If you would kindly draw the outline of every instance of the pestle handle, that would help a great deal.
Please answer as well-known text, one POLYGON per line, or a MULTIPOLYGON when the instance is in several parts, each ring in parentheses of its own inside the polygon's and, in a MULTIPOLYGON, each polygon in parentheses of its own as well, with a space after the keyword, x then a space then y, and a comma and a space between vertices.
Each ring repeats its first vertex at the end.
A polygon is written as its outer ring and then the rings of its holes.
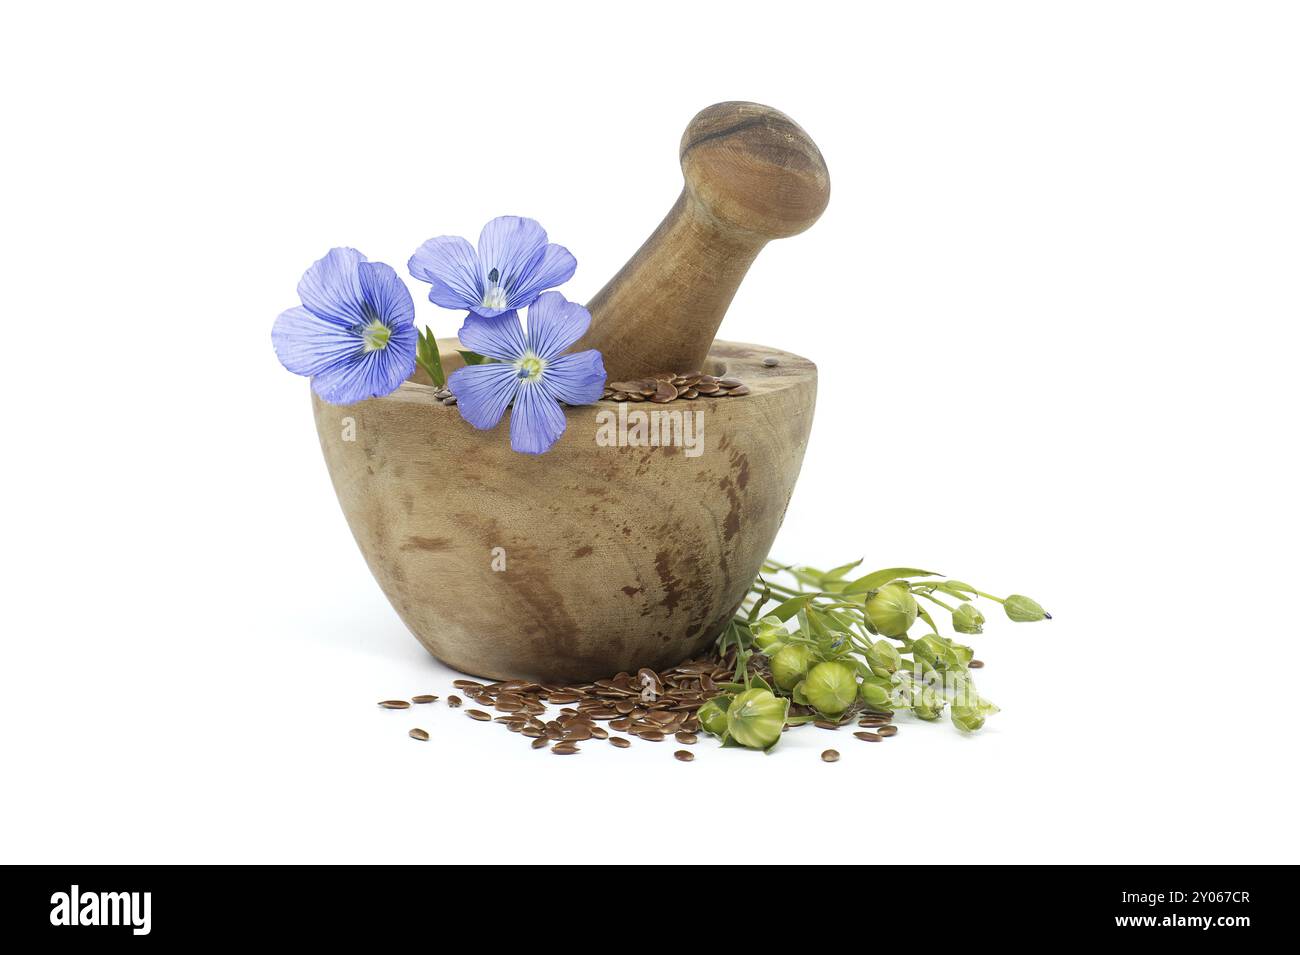
POLYGON ((685 183, 681 195, 660 225, 626 264, 589 303, 593 323, 578 347, 600 349, 611 382, 661 371, 700 371, 723 317, 750 264, 768 241, 802 232, 818 220, 829 198, 829 174, 817 145, 793 120, 773 108, 746 102, 724 102, 705 108, 689 123, 681 139, 680 157, 685 183))

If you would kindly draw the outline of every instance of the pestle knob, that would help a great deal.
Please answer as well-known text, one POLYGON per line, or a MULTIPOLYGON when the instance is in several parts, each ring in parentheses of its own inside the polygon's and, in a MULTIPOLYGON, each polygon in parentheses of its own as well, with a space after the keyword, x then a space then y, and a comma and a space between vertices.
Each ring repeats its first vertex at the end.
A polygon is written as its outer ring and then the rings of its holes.
POLYGON ((685 182, 681 195, 660 225, 626 264, 588 304, 593 322, 578 348, 599 348, 611 382, 661 371, 689 372, 700 370, 728 306, 754 258, 769 240, 801 233, 819 218, 829 199, 829 173, 816 144, 793 120, 773 108, 746 102, 723 102, 704 109, 689 123, 681 139, 680 156, 685 182))

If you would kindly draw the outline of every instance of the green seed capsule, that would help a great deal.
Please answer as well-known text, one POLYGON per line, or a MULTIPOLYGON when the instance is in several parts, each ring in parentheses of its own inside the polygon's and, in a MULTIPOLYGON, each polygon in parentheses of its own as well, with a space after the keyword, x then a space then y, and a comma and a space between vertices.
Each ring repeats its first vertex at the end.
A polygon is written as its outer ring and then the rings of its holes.
POLYGON ((973 732, 978 730, 984 725, 985 717, 978 708, 958 706, 954 705, 951 709, 950 717, 953 724, 959 729, 966 732, 973 732))
POLYGON ((920 689, 918 697, 914 701, 912 708, 914 715, 923 720, 930 721, 936 720, 941 716, 945 701, 931 688, 927 686, 920 689))
POLYGON ((920 638, 913 643, 911 648, 915 659, 935 666, 941 659, 943 648, 942 640, 936 634, 930 633, 920 638))
POLYGON ((811 669, 803 683, 802 692, 808 703, 825 715, 839 716, 853 703, 858 693, 856 673, 852 666, 839 662, 832 661, 818 664, 811 669))
POLYGON ((777 686, 786 691, 792 690, 797 684, 805 678, 809 670, 816 662, 816 655, 808 646, 800 644, 793 644, 784 647, 773 656, 770 664, 772 676, 777 686))
POLYGON ((864 703, 871 707, 878 709, 885 709, 890 707, 892 696, 890 687, 887 683, 864 679, 860 686, 860 694, 864 703))
POLYGON ((925 703, 919 703, 914 705, 912 710, 915 716, 922 720, 931 721, 937 720, 940 716, 942 711, 942 707, 925 703))
POLYGON ((754 624, 753 633, 755 645, 763 652, 769 655, 779 649, 787 636, 788 632, 784 624, 777 617, 766 617, 754 624))
POLYGON ((968 603, 962 603, 953 611, 952 618, 953 627, 956 632, 964 634, 981 634, 985 618, 979 609, 968 603))
POLYGON ((1032 622, 1051 618, 1049 614, 1034 600, 1022 595, 1011 595, 1005 600, 1004 607, 1007 616, 1012 620, 1018 622, 1032 622))
POLYGON ((752 689, 735 696, 727 713, 727 730, 732 739, 747 747, 757 749, 767 749, 781 738, 790 700, 777 697, 768 690, 752 689))
POLYGON ((865 608, 868 619, 877 632, 886 637, 899 637, 904 636, 917 617, 918 606, 907 585, 901 582, 896 581, 885 585, 872 597, 866 603, 865 608))
POLYGON ((729 697, 717 697, 708 701, 698 709, 696 716, 702 728, 707 732, 715 736, 721 736, 728 729, 728 718, 727 720, 729 697))
POLYGON ((865 654, 865 658, 873 673, 881 677, 887 677, 898 669, 902 664, 902 658, 896 647, 887 641, 882 639, 873 643, 865 654))

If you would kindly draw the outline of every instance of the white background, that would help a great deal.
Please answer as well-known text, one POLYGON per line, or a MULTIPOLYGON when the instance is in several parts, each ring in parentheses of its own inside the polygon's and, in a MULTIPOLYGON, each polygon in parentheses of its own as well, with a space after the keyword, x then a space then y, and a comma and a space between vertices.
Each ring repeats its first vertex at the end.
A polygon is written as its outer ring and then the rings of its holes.
MULTIPOLYGON (((0 858, 7 862, 453 861, 990 863, 994 862, 1296 862, 1296 401, 1300 23, 1288 4, 1129 3, 437 4, 10 4, 0 16, 5 367, 3 664, 0 668, 0 858), (822 764, 830 733, 800 729, 771 757, 698 745, 694 764, 675 763, 671 745, 597 746, 564 761, 441 707, 418 715, 377 710, 378 698, 447 690, 451 677, 406 632, 368 574, 333 497, 310 418, 307 384, 279 368, 268 335, 306 265, 337 244, 398 266, 430 235, 469 234, 498 213, 533 215, 580 260, 568 296, 588 299, 653 228, 679 191, 676 140, 697 109, 723 99, 752 99, 786 110, 820 143, 833 177, 830 208, 810 232, 769 246, 738 293, 721 336, 782 346, 819 362, 822 388, 812 442, 775 556, 796 562, 928 565, 995 591, 1031 594, 1057 615, 1052 623, 1016 626, 989 611, 980 688, 1004 708, 977 737, 911 721, 882 746, 833 737, 844 759, 822 764), (818 815, 834 809, 836 837, 817 834, 818 815), (435 737, 421 746, 405 736, 418 721, 435 737), (712 832, 752 834, 724 851, 712 832)), ((449 336, 459 325, 412 281, 419 319, 449 336)))

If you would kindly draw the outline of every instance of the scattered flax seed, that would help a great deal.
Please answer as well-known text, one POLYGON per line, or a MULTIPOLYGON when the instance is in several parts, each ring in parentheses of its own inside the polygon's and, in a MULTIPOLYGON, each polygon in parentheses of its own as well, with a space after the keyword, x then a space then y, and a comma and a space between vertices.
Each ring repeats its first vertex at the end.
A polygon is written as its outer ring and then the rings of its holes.
MULTIPOLYGON (((722 656, 708 655, 657 672, 645 667, 635 673, 621 672, 605 679, 571 684, 516 680, 487 682, 465 679, 455 681, 455 687, 478 708, 464 711, 473 721, 498 723, 537 749, 550 747, 558 756, 576 754, 582 741, 607 739, 614 748, 627 749, 636 739, 657 743, 670 738, 685 746, 696 744, 701 728, 697 713, 701 706, 720 692, 719 685, 735 681, 736 661, 734 649, 722 656)), ((837 720, 822 718, 812 708, 791 702, 790 717, 814 718, 817 726, 832 730, 855 723, 871 731, 854 735, 873 743, 896 733, 892 712, 869 710, 856 703, 837 720)), ((658 393, 660 383, 666 380, 680 392, 696 389, 702 394, 725 389, 733 380, 701 378, 695 383, 660 377, 646 381, 640 399, 658 393)), ((767 659, 757 655, 748 662, 751 674, 771 681, 767 659)), ((411 705, 402 699, 381 702, 380 706, 403 710, 411 705)), ((460 696, 448 695, 445 703, 453 709, 464 704, 460 696)), ((413 697, 414 702, 435 702, 439 697, 429 694, 413 697)))
POLYGON ((972 659, 967 664, 968 668, 975 669, 983 668, 985 665, 983 661, 976 659, 972 659))
POLYGON ((821 759, 825 762, 835 762, 840 759, 840 755, 838 751, 833 749, 829 749, 822 752, 821 759))
POLYGON ((416 727, 410 730, 408 734, 411 738, 420 741, 429 741, 429 736, 428 732, 421 728, 416 727))
POLYGON ((412 697, 411 702, 415 704, 429 704, 437 701, 440 698, 436 695, 423 694, 412 697))
POLYGON ((388 709, 406 709, 410 707, 410 703, 405 700, 386 700, 380 702, 378 706, 388 709))
POLYGON ((860 740, 871 742, 879 742, 884 738, 876 732, 860 731, 853 733, 854 737, 860 740))
POLYGON ((674 758, 683 762, 689 762, 694 760, 695 756, 692 752, 685 750, 678 750, 674 752, 674 758))

